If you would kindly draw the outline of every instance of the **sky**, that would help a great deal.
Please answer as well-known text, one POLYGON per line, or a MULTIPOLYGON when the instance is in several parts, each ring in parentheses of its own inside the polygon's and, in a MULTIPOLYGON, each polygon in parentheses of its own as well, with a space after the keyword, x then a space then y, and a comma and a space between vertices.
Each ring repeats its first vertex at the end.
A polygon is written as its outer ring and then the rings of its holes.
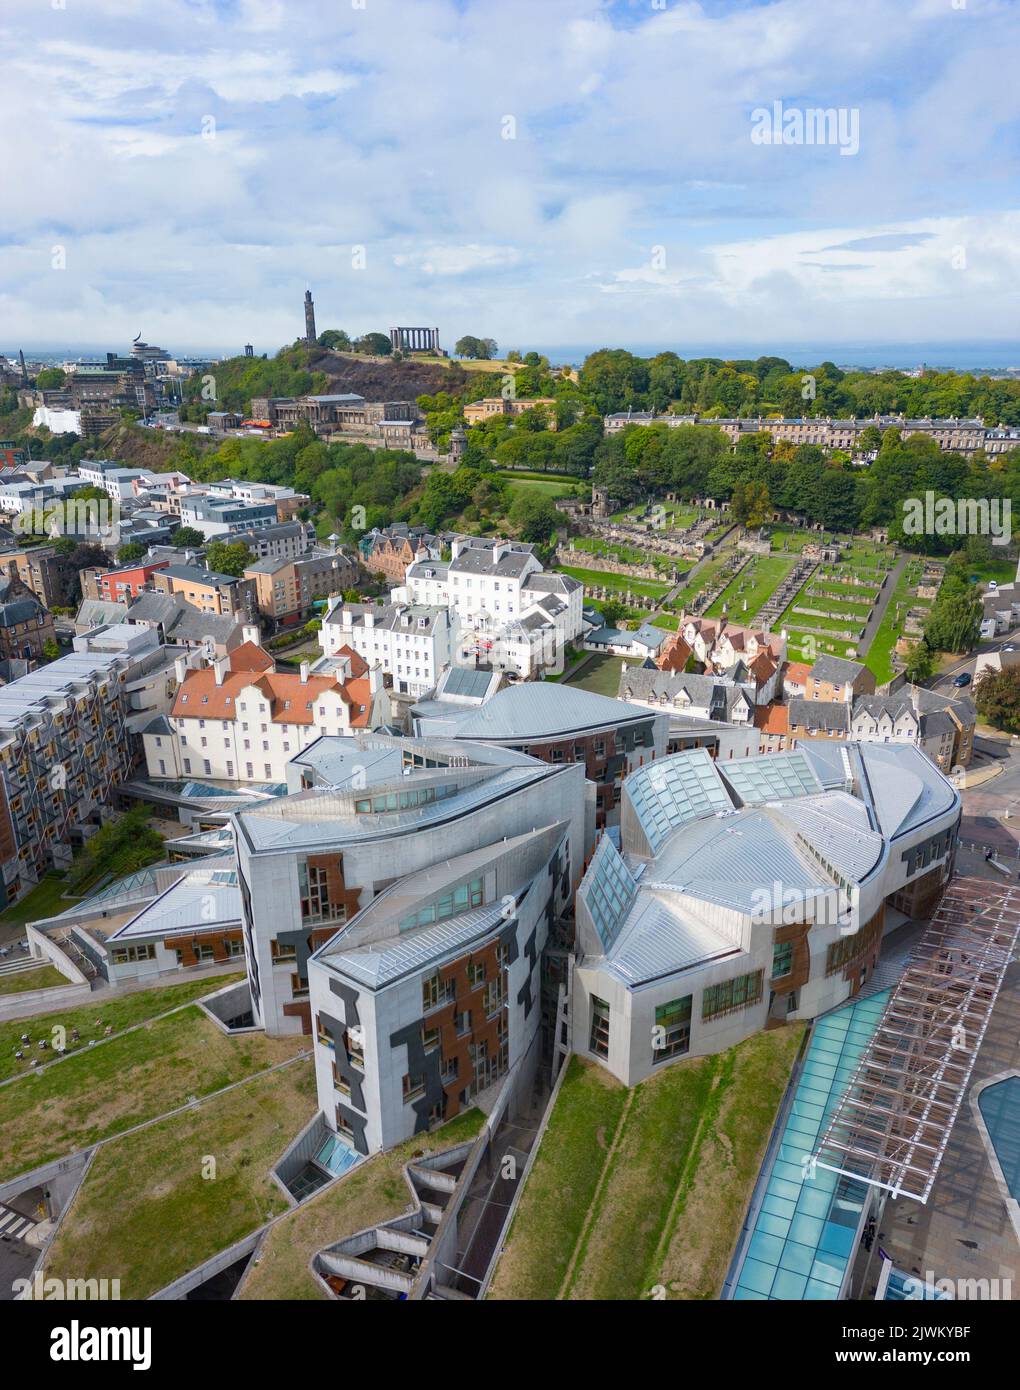
POLYGON ((1009 0, 448 0, 3 0, 0 54, 7 132, 0 231, 0 348, 125 347, 135 335, 181 352, 273 351, 303 333, 302 294, 312 288, 319 325, 359 333, 400 324, 437 326, 448 349, 465 332, 494 338, 502 349, 568 343, 603 345, 804 341, 842 343, 990 341, 1020 338, 1020 3, 1009 0), (810 109, 835 112, 828 143, 794 142, 810 109))

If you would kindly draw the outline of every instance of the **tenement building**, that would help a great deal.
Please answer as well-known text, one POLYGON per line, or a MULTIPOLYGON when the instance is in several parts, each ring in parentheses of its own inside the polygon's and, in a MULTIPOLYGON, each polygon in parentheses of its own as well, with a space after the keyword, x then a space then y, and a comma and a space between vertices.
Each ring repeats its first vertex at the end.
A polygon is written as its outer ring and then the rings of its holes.
POLYGON ((602 837, 576 897, 576 963, 572 980, 570 1020, 572 1046, 631 1086, 674 1059, 720 1052, 765 1027, 769 1019, 810 1019, 856 996, 878 959, 885 922, 929 915, 952 872, 962 808, 957 790, 916 747, 890 744, 809 744, 798 750, 722 763, 700 751, 678 754, 635 771, 623 786, 621 849, 602 837))
POLYGON ((509 750, 436 739, 425 743, 397 737, 362 735, 353 740, 322 739, 294 761, 306 789, 235 815, 234 823, 249 983, 256 1021, 272 1033, 313 1033, 319 1107, 329 1130, 360 1155, 385 1148, 451 1118, 532 1051, 540 1028, 540 959, 552 922, 568 909, 586 852, 584 767, 576 763, 555 767, 509 750))

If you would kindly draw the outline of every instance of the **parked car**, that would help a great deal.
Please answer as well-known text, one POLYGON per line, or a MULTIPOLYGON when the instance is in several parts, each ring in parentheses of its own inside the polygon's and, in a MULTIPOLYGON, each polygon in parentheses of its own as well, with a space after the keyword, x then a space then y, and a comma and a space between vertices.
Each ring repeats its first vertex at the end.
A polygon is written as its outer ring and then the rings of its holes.
POLYGON ((952 683, 954 687, 963 688, 971 683, 972 677, 969 672, 962 672, 954 678, 952 683))

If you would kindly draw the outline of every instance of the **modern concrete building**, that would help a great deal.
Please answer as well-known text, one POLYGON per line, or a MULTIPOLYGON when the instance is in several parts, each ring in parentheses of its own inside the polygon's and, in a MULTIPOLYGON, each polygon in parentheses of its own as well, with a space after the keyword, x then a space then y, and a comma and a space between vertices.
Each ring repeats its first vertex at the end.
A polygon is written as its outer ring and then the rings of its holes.
POLYGON ((99 822, 100 809, 116 786, 131 775, 137 753, 130 734, 140 720, 147 722, 161 709, 169 708, 175 665, 154 634, 120 625, 75 638, 76 651, 0 688, 0 866, 6 903, 14 902, 52 868, 67 868, 74 849, 99 822))
POLYGON ((275 501, 247 502, 231 497, 216 497, 203 493, 198 495, 182 495, 180 499, 180 520, 182 525, 195 528, 208 540, 230 538, 238 533, 277 525, 279 520, 275 501))
POLYGON ((600 841, 576 899, 577 956, 569 1005, 572 1049, 606 1067, 630 1086, 674 1059, 720 1052, 764 1027, 769 1018, 813 1018, 857 995, 880 954, 888 907, 913 918, 928 915, 951 875, 961 814, 960 794, 918 749, 902 745, 852 744, 829 748, 814 746, 722 764, 697 751, 658 761, 633 773, 623 787, 620 852, 607 835, 600 841))
POLYGON ((508 750, 443 740, 418 741, 374 735, 348 740, 323 739, 299 759, 307 789, 234 816, 249 981, 256 1019, 271 1033, 313 1033, 320 1110, 329 1132, 360 1155, 387 1147, 452 1117, 527 1055, 538 1034, 541 1013, 540 960, 550 927, 569 906, 586 850, 584 769, 576 763, 556 767, 508 750))
POLYGON ((424 738, 440 736, 512 749, 557 765, 574 762, 584 765, 586 777, 595 784, 597 825, 601 827, 618 819, 619 789, 629 773, 666 754, 669 716, 575 687, 543 682, 530 682, 506 686, 477 708, 464 708, 428 701, 412 710, 416 734, 424 738))

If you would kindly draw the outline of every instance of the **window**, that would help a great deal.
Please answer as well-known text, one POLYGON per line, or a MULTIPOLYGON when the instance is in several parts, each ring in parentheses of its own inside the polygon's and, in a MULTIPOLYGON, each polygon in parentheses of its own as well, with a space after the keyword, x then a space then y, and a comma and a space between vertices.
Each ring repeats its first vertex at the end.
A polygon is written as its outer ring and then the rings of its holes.
POLYGON ((139 945, 112 949, 111 958, 114 964, 132 963, 141 961, 152 960, 156 959, 156 949, 154 944, 139 945))
POLYGON ((779 979, 791 974, 792 968, 794 943, 790 942, 774 945, 772 972, 772 980, 779 979))
POLYGON ((608 1058, 609 1046, 610 1007, 607 1002, 593 995, 591 1001, 591 1020, 589 1044, 589 1049, 597 1055, 608 1058))
POLYGON ((506 998, 503 987, 504 979, 500 977, 486 983, 483 1006, 487 1018, 499 1010, 506 998))
POLYGON ((656 1006, 653 1036, 653 1064, 673 1057, 685 1055, 689 1051, 690 1035, 690 1023, 692 1015, 692 995, 656 1006))
POLYGON ((271 956, 274 963, 291 962, 296 961, 297 955, 295 944, 281 943, 274 938, 270 940, 271 956))
POLYGON ((437 973, 423 980, 422 986, 424 1011, 428 1012, 452 1001, 454 997, 454 987, 452 981, 443 981, 440 975, 437 973))
POLYGON ((441 1031, 439 1026, 422 1028, 422 1043, 423 1049, 427 1052, 435 1049, 440 1044, 441 1036, 441 1031))
POLYGON ((344 921, 346 917, 346 907, 342 904, 335 904, 329 899, 328 870, 324 866, 310 864, 306 861, 298 864, 299 894, 302 920, 307 922, 344 921))
POLYGON ((454 1019, 456 1033, 459 1038, 470 1032, 471 1026, 471 1011, 467 1010, 461 1013, 455 1015, 454 1019))
POLYGON ((755 1004, 762 998, 763 969, 707 988, 703 991, 701 1016, 704 1020, 755 1004))
POLYGON ((424 1074, 411 1075, 405 1074, 402 1081, 403 1099, 406 1103, 424 1094, 425 1088, 424 1074))
POLYGON ((467 966, 466 972, 469 985, 474 989, 483 983, 485 979, 485 966, 484 961, 478 962, 470 961, 467 966))
POLYGON ((351 1062, 360 1069, 364 1070, 364 1055, 363 1034, 360 1026, 352 1029, 346 1029, 343 1036, 344 1047, 351 1062))

